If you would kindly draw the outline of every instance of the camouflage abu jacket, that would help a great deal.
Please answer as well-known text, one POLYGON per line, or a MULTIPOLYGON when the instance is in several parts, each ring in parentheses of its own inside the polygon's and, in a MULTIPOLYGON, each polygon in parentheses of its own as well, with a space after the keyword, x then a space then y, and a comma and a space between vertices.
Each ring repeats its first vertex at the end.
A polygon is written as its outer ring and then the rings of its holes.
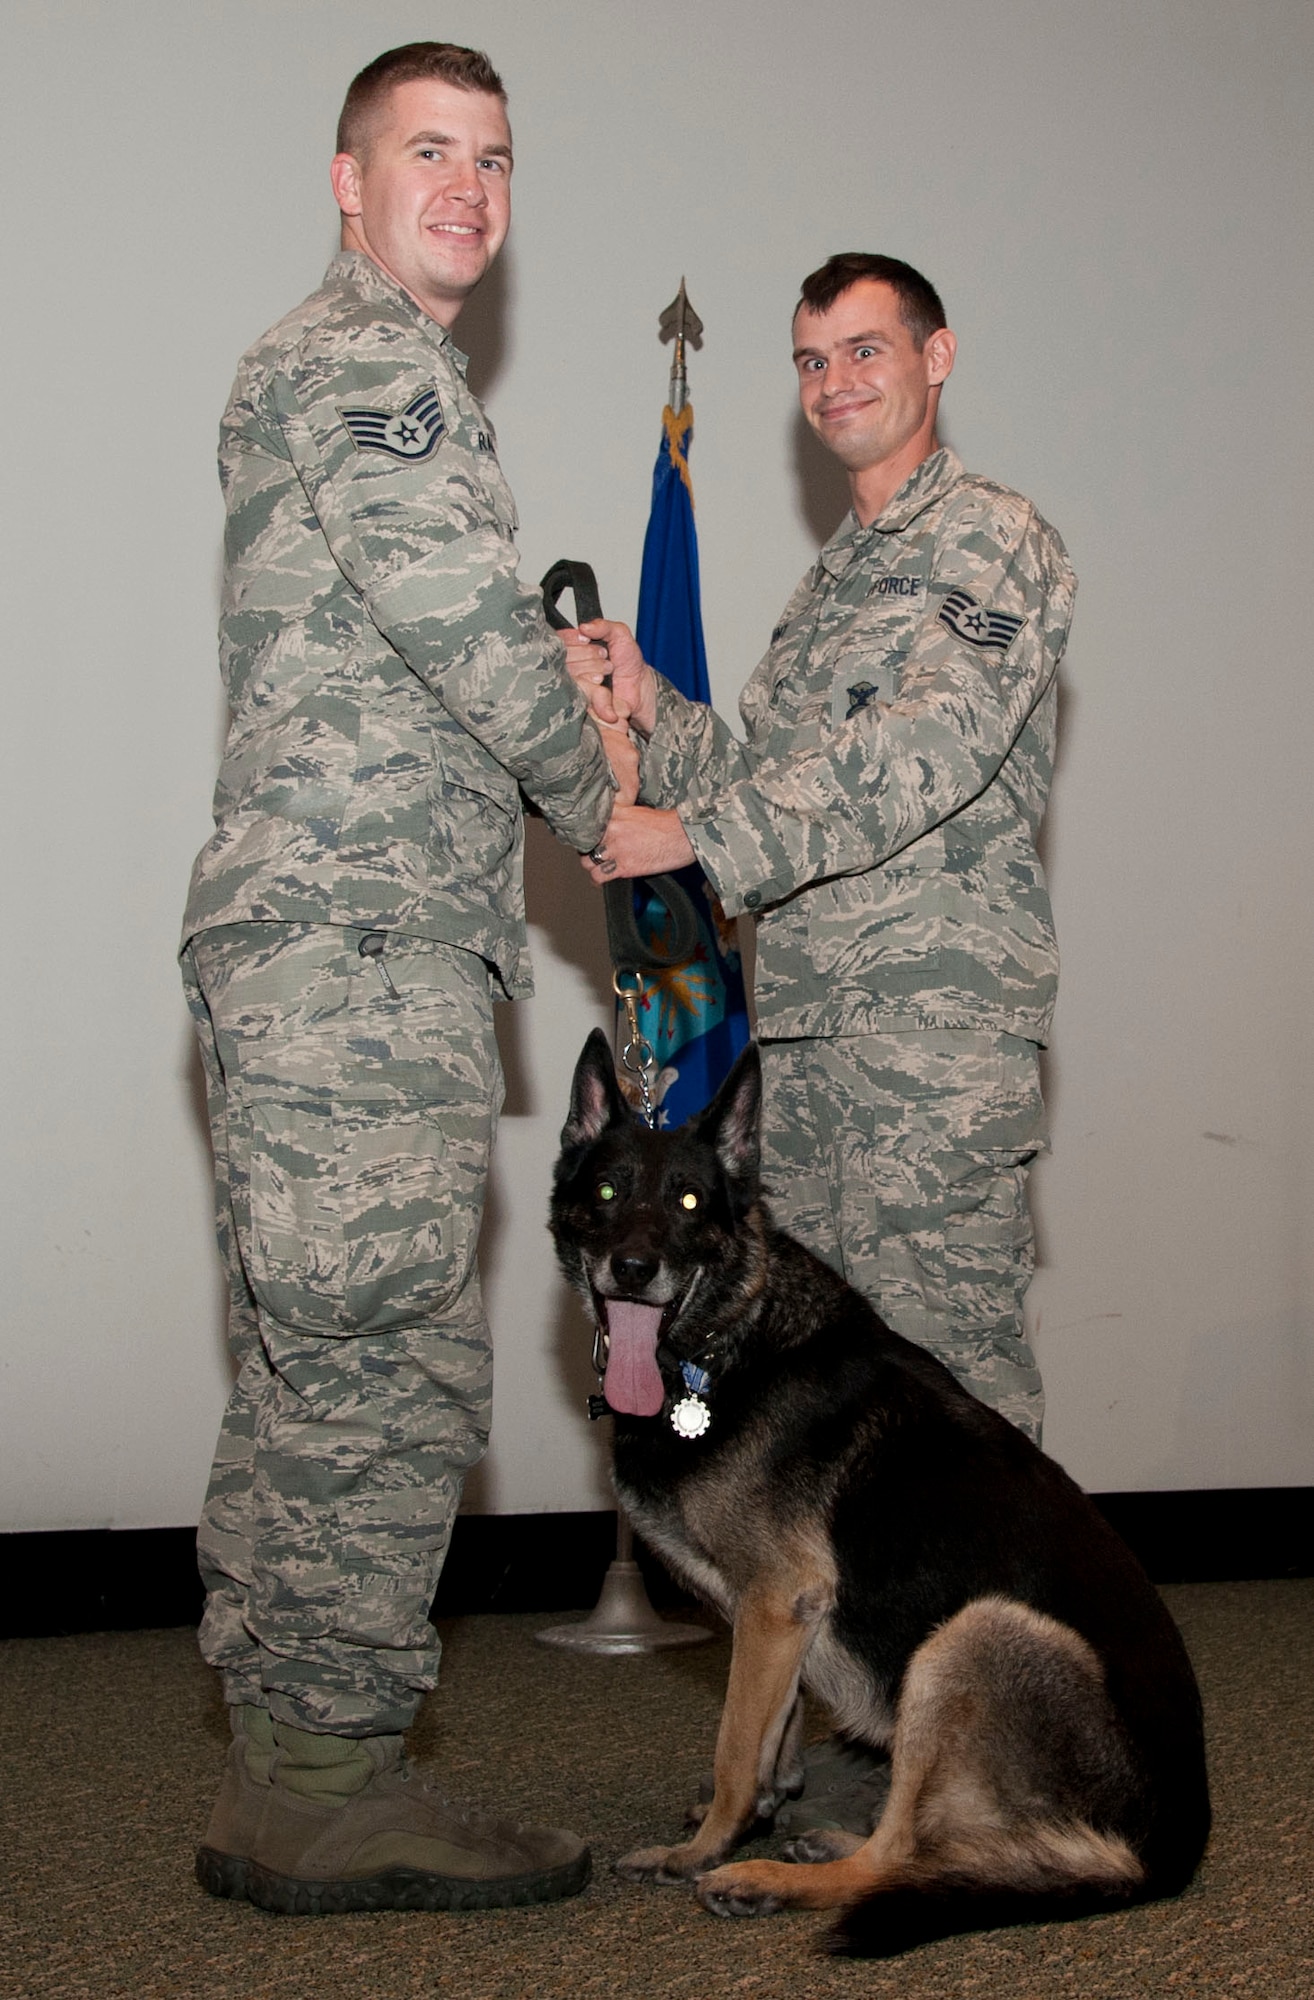
POLYGON ((215 832, 195 862, 183 939, 220 924, 273 919, 400 929, 477 952, 495 966, 509 995, 530 991, 521 872, 521 784, 562 838, 584 851, 606 827, 613 790, 603 751, 535 596, 521 587, 516 567, 514 504, 496 459, 493 435, 449 335, 365 256, 347 252, 334 257, 321 289, 255 344, 243 359, 221 428, 220 471, 228 515, 220 644, 231 722, 214 800, 215 832))
POLYGON ((657 728, 644 754, 643 802, 675 808, 728 915, 751 910, 758 920, 756 995, 760 1031, 765 1038, 938 1027, 986 1028, 1043 1042, 1052 1016, 1058 965, 1049 900, 1035 843, 1051 778, 1055 721, 1055 675, 1069 627, 1075 583, 1061 540, 1022 496, 965 472, 953 453, 940 449, 921 465, 874 523, 864 530, 850 514, 795 592, 740 702, 748 743, 740 744, 721 720, 659 681, 657 728))

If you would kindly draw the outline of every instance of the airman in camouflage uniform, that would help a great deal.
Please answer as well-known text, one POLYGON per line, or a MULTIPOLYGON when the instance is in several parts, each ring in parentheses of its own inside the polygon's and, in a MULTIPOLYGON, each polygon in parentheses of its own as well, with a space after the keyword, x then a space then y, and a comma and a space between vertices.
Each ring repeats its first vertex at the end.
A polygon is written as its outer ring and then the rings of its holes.
POLYGON ((449 327, 502 241, 509 214, 510 139, 500 81, 476 52, 424 43, 383 56, 351 86, 333 168, 345 244, 318 290, 244 356, 221 428, 220 465, 227 517, 220 656, 231 716, 209 840, 196 862, 184 925, 184 976, 205 1065, 236 1377, 198 1536, 208 1600, 200 1638, 234 1713, 234 1753, 197 1868, 205 1887, 283 1910, 439 1906, 536 1900, 583 1887, 589 1854, 575 1837, 458 1814, 406 1776, 399 1739, 437 1675, 438 1643, 428 1617, 465 1471, 484 1451, 492 1362, 474 1255, 501 1087, 491 1002, 530 991, 521 872, 521 786, 564 840, 587 850, 605 826, 614 787, 604 752, 537 599, 517 579, 514 505, 449 327))
MULTIPOLYGON (((609 644, 617 704, 645 736, 639 807, 617 807, 594 877, 648 873, 697 857, 727 912, 757 917, 756 1008, 764 1059, 766 1168, 777 1218, 847 1276, 898 1330, 936 1352, 972 1390, 1038 1437, 1043 1395, 1021 1320, 1033 1260, 1025 1171, 1046 1138, 1037 1061, 1054 1009, 1057 963, 1048 895, 1035 844, 1054 762, 1055 672, 1065 644, 1075 584, 1060 539, 1021 495, 968 473, 935 436, 935 410, 955 352, 937 296, 917 273, 891 259, 837 257, 807 282, 794 329, 804 414, 848 468, 856 506, 795 591, 740 702, 747 742, 641 665, 623 627, 586 627, 609 644)), ((578 648, 571 665, 605 717, 612 711, 578 648)))

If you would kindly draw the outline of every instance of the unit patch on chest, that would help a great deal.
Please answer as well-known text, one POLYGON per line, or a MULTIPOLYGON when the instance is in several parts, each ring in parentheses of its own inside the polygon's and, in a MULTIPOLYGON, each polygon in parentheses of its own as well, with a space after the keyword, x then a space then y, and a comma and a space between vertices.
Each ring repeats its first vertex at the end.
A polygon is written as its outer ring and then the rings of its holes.
POLYGON ((358 450, 377 450, 404 462, 417 462, 427 459, 436 451, 446 429, 436 392, 427 387, 399 413, 360 408, 339 410, 343 422, 358 450))
POLYGON ((1024 618, 985 609, 966 589, 958 588, 949 593, 938 615, 940 621, 959 637, 983 649, 1006 651, 1025 622, 1024 618))

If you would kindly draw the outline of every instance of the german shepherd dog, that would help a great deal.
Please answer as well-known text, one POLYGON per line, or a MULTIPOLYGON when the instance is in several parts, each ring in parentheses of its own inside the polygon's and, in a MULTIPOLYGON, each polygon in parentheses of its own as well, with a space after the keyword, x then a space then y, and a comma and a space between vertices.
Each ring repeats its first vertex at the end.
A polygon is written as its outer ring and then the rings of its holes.
POLYGON ((631 1852, 616 1867, 628 1880, 691 1884, 711 1912, 747 1916, 790 1906, 842 1910, 833 1950, 885 1958, 936 1936, 1087 1913, 1177 1894, 1192 1879, 1211 1823, 1199 1694, 1180 1635, 1140 1566, 1081 1490, 1018 1430, 966 1392, 939 1362, 891 1330, 836 1273, 771 1223, 759 1182, 760 1065, 751 1044, 706 1112, 672 1132, 646 1130, 621 1098, 605 1035, 595 1030, 579 1061, 553 1189, 551 1225, 561 1266, 594 1311, 614 1429, 615 1489, 638 1530, 678 1574, 733 1623, 733 1655, 714 1759, 715 1793, 690 1839, 631 1852), (889 1799, 871 1837, 805 1833, 783 1860, 726 1861, 742 1838, 801 1788, 802 1686, 817 1695, 846 1734, 891 1755, 889 1799))

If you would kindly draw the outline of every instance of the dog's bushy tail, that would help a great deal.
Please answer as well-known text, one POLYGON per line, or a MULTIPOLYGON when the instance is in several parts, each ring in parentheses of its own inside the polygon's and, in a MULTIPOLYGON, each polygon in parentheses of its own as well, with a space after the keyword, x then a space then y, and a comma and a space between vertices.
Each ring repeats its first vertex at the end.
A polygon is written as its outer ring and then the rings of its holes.
POLYGON ((891 1958, 936 1939, 1033 1923, 1062 1921, 1128 1906, 1144 1897, 1144 1887, 1131 1883, 1076 1884, 1043 1890, 985 1886, 971 1879, 942 1876, 932 1884, 881 1889, 851 1906, 825 1939, 825 1948, 834 1955, 858 1958, 891 1958))

